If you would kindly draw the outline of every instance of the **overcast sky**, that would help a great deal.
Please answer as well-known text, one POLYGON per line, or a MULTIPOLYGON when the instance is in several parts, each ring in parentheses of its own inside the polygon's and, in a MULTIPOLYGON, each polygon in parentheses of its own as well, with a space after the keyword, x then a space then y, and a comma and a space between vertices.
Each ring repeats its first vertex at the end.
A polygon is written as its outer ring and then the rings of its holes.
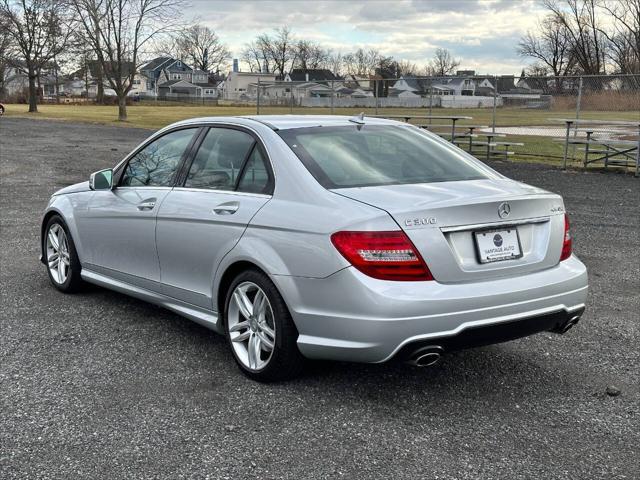
POLYGON ((230 48, 234 57, 239 57, 242 46, 258 34, 283 25, 288 25, 296 36, 314 40, 343 53, 362 47, 375 47, 383 53, 423 65, 431 58, 435 49, 440 47, 449 49, 461 62, 460 68, 475 69, 478 73, 519 74, 527 62, 516 54, 516 46, 520 37, 526 30, 535 28, 537 19, 543 15, 539 2, 531 0, 280 0, 190 0, 191 5, 186 13, 188 18, 194 17, 217 31, 222 39, 230 48))

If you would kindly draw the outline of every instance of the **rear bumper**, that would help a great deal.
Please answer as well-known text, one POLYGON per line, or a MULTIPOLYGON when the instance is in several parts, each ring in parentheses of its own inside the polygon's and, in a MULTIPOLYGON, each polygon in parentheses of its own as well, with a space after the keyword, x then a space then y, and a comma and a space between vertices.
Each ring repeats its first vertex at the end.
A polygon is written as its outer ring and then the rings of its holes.
POLYGON ((437 342, 449 344, 451 349, 499 342, 555 328, 584 310, 588 286, 586 267, 573 256, 552 268, 520 276, 465 284, 442 284, 435 282, 391 282, 372 279, 352 268, 346 268, 324 279, 278 276, 272 277, 287 302, 299 332, 298 346, 303 355, 313 358, 366 362, 383 362, 410 348, 437 342))
POLYGON ((508 341, 546 331, 552 331, 558 333, 563 333, 577 323, 584 311, 584 307, 571 311, 564 310, 539 316, 518 319, 511 321, 493 323, 467 328, 454 335, 438 337, 415 341, 404 345, 396 354, 395 358, 402 360, 410 360, 413 356, 414 352, 421 351, 431 347, 438 347, 445 352, 494 344, 508 341))

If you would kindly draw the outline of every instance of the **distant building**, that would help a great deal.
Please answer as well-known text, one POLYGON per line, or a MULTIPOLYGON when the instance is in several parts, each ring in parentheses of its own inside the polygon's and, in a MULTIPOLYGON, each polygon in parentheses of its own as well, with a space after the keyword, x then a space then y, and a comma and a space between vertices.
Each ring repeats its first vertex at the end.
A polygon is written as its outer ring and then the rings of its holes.
POLYGON ((179 96, 183 95, 214 98, 218 96, 217 82, 209 76, 207 72, 193 68, 181 60, 170 57, 157 57, 141 67, 139 72, 147 79, 144 94, 151 97, 179 96))
POLYGON ((321 83, 339 80, 341 79, 328 69, 293 69, 292 71, 284 76, 284 80, 288 82, 314 82, 321 83))
POLYGON ((250 84, 258 84, 258 80, 265 85, 276 82, 276 75, 271 73, 245 72, 240 72, 232 71, 226 77, 222 86, 222 97, 227 100, 239 100, 249 96, 248 91, 250 84))
POLYGON ((475 89, 475 84, 472 78, 466 77, 403 77, 396 81, 390 90, 390 95, 399 97, 402 92, 404 97, 409 97, 411 96, 422 97, 430 95, 474 95, 475 89))

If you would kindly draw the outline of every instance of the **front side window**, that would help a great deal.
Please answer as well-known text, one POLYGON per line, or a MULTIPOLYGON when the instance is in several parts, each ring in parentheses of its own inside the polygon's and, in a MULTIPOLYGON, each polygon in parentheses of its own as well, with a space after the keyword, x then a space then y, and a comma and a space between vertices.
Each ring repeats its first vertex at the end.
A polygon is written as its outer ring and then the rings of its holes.
POLYGON ((197 153, 190 167, 185 183, 185 187, 214 189, 219 190, 234 190, 238 176, 245 160, 253 147, 255 142, 252 136, 239 130, 222 128, 211 128, 208 132, 197 153))
POLYGON ((453 147, 411 127, 390 125, 355 125, 351 126, 331 127, 325 126, 282 130, 278 132, 285 141, 320 184, 327 188, 340 188, 469 180, 492 178, 491 171, 471 161, 453 147))
POLYGON ((129 161, 125 168, 119 186, 130 186, 134 187, 147 186, 171 186, 181 160, 197 128, 189 128, 168 133, 146 146, 133 157, 129 161))

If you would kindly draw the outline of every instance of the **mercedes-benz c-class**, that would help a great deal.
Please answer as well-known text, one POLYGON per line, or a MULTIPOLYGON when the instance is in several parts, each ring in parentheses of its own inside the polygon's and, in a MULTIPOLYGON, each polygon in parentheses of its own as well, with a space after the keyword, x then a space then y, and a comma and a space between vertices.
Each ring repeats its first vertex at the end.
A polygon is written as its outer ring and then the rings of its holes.
POLYGON ((173 124, 152 135, 113 168, 94 172, 88 181, 64 188, 52 195, 42 221, 42 258, 53 286, 64 292, 77 291, 85 281, 156 303, 225 335, 240 369, 255 380, 272 381, 294 377, 307 358, 367 362, 401 359, 420 366, 432 364, 448 351, 500 342, 544 331, 565 332, 580 319, 587 297, 587 271, 573 253, 569 221, 561 196, 507 178, 447 141, 413 125, 378 118, 331 116, 256 116, 236 118, 197 118, 173 124))

